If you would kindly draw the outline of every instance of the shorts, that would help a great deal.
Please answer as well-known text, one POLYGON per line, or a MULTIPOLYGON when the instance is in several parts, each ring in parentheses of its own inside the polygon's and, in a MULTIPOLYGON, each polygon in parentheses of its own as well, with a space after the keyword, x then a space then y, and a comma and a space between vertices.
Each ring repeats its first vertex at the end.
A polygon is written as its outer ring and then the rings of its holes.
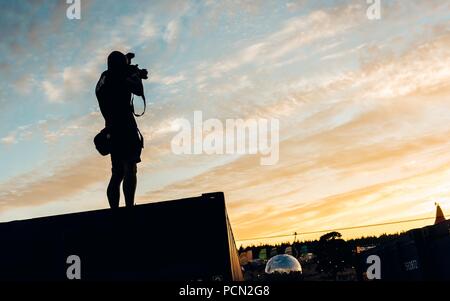
POLYGON ((137 128, 127 130, 113 131, 111 134, 111 140, 112 144, 111 149, 111 159, 114 166, 114 162, 118 162, 137 163, 141 162, 141 154, 143 146, 143 138, 137 128))

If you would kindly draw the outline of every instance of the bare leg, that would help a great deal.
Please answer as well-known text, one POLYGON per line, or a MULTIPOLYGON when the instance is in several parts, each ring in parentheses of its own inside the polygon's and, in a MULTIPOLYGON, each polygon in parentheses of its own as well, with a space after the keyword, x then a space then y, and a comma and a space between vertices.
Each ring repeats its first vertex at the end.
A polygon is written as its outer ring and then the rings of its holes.
POLYGON ((107 190, 107 195, 110 207, 113 209, 115 209, 119 207, 120 197, 120 185, 124 177, 124 172, 123 167, 118 164, 113 163, 112 174, 107 190))
POLYGON ((134 205, 134 200, 137 183, 137 178, 136 174, 137 172, 137 168, 136 163, 125 163, 124 166, 124 174, 123 191, 125 198, 126 207, 133 207, 134 205))

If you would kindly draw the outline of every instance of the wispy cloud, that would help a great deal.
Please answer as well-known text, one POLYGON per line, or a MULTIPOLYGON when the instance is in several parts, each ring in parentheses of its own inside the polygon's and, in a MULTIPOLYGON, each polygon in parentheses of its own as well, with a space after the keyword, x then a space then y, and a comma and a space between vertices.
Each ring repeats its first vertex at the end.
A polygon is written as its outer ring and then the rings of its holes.
POLYGON ((435 200, 442 200, 444 208, 449 208, 450 178, 450 145, 447 140, 450 133, 449 84, 450 62, 448 21, 444 12, 448 4, 441 1, 392 2, 379 22, 370 22, 365 16, 366 4, 358 2, 325 3, 314 1, 265 1, 233 1, 177 2, 153 2, 143 6, 139 0, 121 3, 111 17, 101 1, 89 1, 89 9, 80 23, 66 23, 64 5, 41 1, 50 10, 45 22, 31 21, 27 12, 39 15, 39 4, 34 1, 8 9, 10 17, 2 13, 0 31, 16 34, 1 35, 1 47, 13 55, 0 58, 3 79, 0 83, 1 106, 0 151, 1 165, 16 168, 13 174, 5 167, 0 185, 0 219, 13 218, 15 210, 21 210, 21 216, 35 216, 45 208, 58 208, 63 203, 80 210, 97 208, 99 203, 81 202, 79 197, 103 197, 110 168, 108 159, 96 155, 91 139, 103 126, 93 90, 100 73, 105 69, 106 57, 111 50, 136 51, 140 65, 151 69, 151 78, 145 84, 151 102, 147 115, 138 121, 147 141, 139 171, 138 203, 192 196, 209 191, 224 191, 236 238, 338 227, 356 223, 362 224, 428 214, 435 200), (175 156, 170 149, 173 121, 179 118, 192 118, 192 112, 200 108, 208 118, 279 118, 281 127, 280 163, 275 166, 261 167, 257 156, 175 156), (19 150, 32 144, 34 151, 26 165, 19 150))
POLYGON ((360 6, 350 6, 331 10, 321 10, 315 11, 307 16, 297 17, 287 21, 284 24, 279 30, 258 42, 247 47, 240 51, 233 57, 215 63, 208 72, 214 76, 218 76, 223 73, 229 72, 246 64, 254 63, 263 64, 274 63, 279 59, 287 55, 292 55, 293 50, 297 52, 304 46, 319 40, 326 39, 345 32, 362 21, 360 6))
POLYGON ((4 144, 8 145, 9 144, 16 144, 17 142, 17 137, 12 134, 10 134, 6 136, 2 138, 1 137, 1 142, 4 144))
POLYGON ((100 160, 94 156, 91 156, 59 167, 54 170, 50 176, 42 176, 36 179, 35 174, 42 174, 42 171, 38 170, 31 172, 27 175, 23 175, 1 184, 0 185, 0 200, 1 198, 0 209, 1 212, 19 207, 31 207, 52 202, 68 196, 73 196, 89 188, 89 186, 97 182, 106 180, 109 168, 107 160, 100 160))
POLYGON ((59 88, 54 84, 49 81, 45 80, 42 83, 42 89, 44 90, 45 94, 50 102, 55 103, 59 103, 63 102, 62 97, 63 90, 60 88, 59 88))
POLYGON ((170 44, 174 42, 177 38, 179 33, 179 25, 178 21, 174 20, 173 20, 169 22, 164 33, 164 35, 163 37, 166 42, 170 44))

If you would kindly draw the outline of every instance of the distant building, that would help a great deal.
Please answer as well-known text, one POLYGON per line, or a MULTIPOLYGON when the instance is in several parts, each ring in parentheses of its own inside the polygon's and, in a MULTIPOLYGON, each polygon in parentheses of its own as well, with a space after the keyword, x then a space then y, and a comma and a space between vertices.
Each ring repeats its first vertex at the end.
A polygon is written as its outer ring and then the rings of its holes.
POLYGON ((446 219, 442 210, 439 204, 436 203, 436 214, 435 223, 434 223, 435 225, 440 223, 446 221, 446 219))
POLYGON ((273 247, 270 252, 270 256, 271 258, 277 255, 278 254, 277 249, 276 247, 273 247))
POLYGON ((260 250, 259 255, 258 254, 259 259, 263 260, 267 260, 267 252, 266 248, 264 248, 260 250))
POLYGON ((242 252, 239 254, 239 258, 241 266, 245 266, 246 265, 253 260, 253 255, 252 250, 249 250, 242 252))
POLYGON ((367 250, 360 249, 359 256, 359 263, 357 266, 357 272, 360 280, 365 279, 366 272, 368 267, 367 260, 370 255, 377 255, 380 259, 381 280, 400 280, 404 281, 411 280, 415 281, 420 280, 450 280, 450 221, 446 220, 442 210, 438 204, 436 204, 436 217, 434 225, 427 226, 422 228, 413 229, 401 235, 397 239, 367 250))
POLYGON ((288 246, 287 248, 286 246, 285 253, 285 254, 292 255, 293 255, 292 246, 288 246))
POLYGON ((356 246, 356 253, 359 254, 366 251, 376 247, 377 246, 371 245, 369 246, 356 246))

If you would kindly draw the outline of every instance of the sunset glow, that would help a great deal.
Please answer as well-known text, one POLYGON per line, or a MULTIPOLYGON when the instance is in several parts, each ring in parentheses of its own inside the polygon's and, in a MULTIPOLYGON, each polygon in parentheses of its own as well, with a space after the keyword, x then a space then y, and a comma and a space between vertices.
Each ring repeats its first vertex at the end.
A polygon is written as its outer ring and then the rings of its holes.
MULTIPOLYGON (((369 20, 366 13, 368 6, 365 0, 278 1, 238 0, 224 1, 122 1, 109 6, 103 1, 82 0, 82 20, 67 20, 65 1, 43 1, 10 2, 3 4, 0 22, 0 167, 0 222, 109 207, 105 192, 110 172, 110 157, 100 157, 91 140, 104 125, 94 92, 96 82, 106 66, 106 56, 113 50, 134 51, 138 65, 151 71, 150 79, 144 83, 149 104, 147 114, 137 120, 146 142, 138 173, 137 204, 197 196, 205 192, 221 191, 225 193, 229 216, 237 245, 292 240, 293 236, 240 242, 244 239, 341 228, 434 216, 436 201, 450 215, 450 2, 436 0, 382 1, 381 20, 369 20), (179 155, 171 152, 171 140, 177 134, 172 124, 179 118, 193 119, 194 111, 203 111, 203 118, 232 119, 262 118, 279 120, 279 159, 276 165, 260 165, 260 155, 179 155)), ((415 222, 342 231, 345 238, 395 232, 433 223, 433 219, 415 222)), ((300 240, 318 238, 318 234, 296 236, 300 240)))

